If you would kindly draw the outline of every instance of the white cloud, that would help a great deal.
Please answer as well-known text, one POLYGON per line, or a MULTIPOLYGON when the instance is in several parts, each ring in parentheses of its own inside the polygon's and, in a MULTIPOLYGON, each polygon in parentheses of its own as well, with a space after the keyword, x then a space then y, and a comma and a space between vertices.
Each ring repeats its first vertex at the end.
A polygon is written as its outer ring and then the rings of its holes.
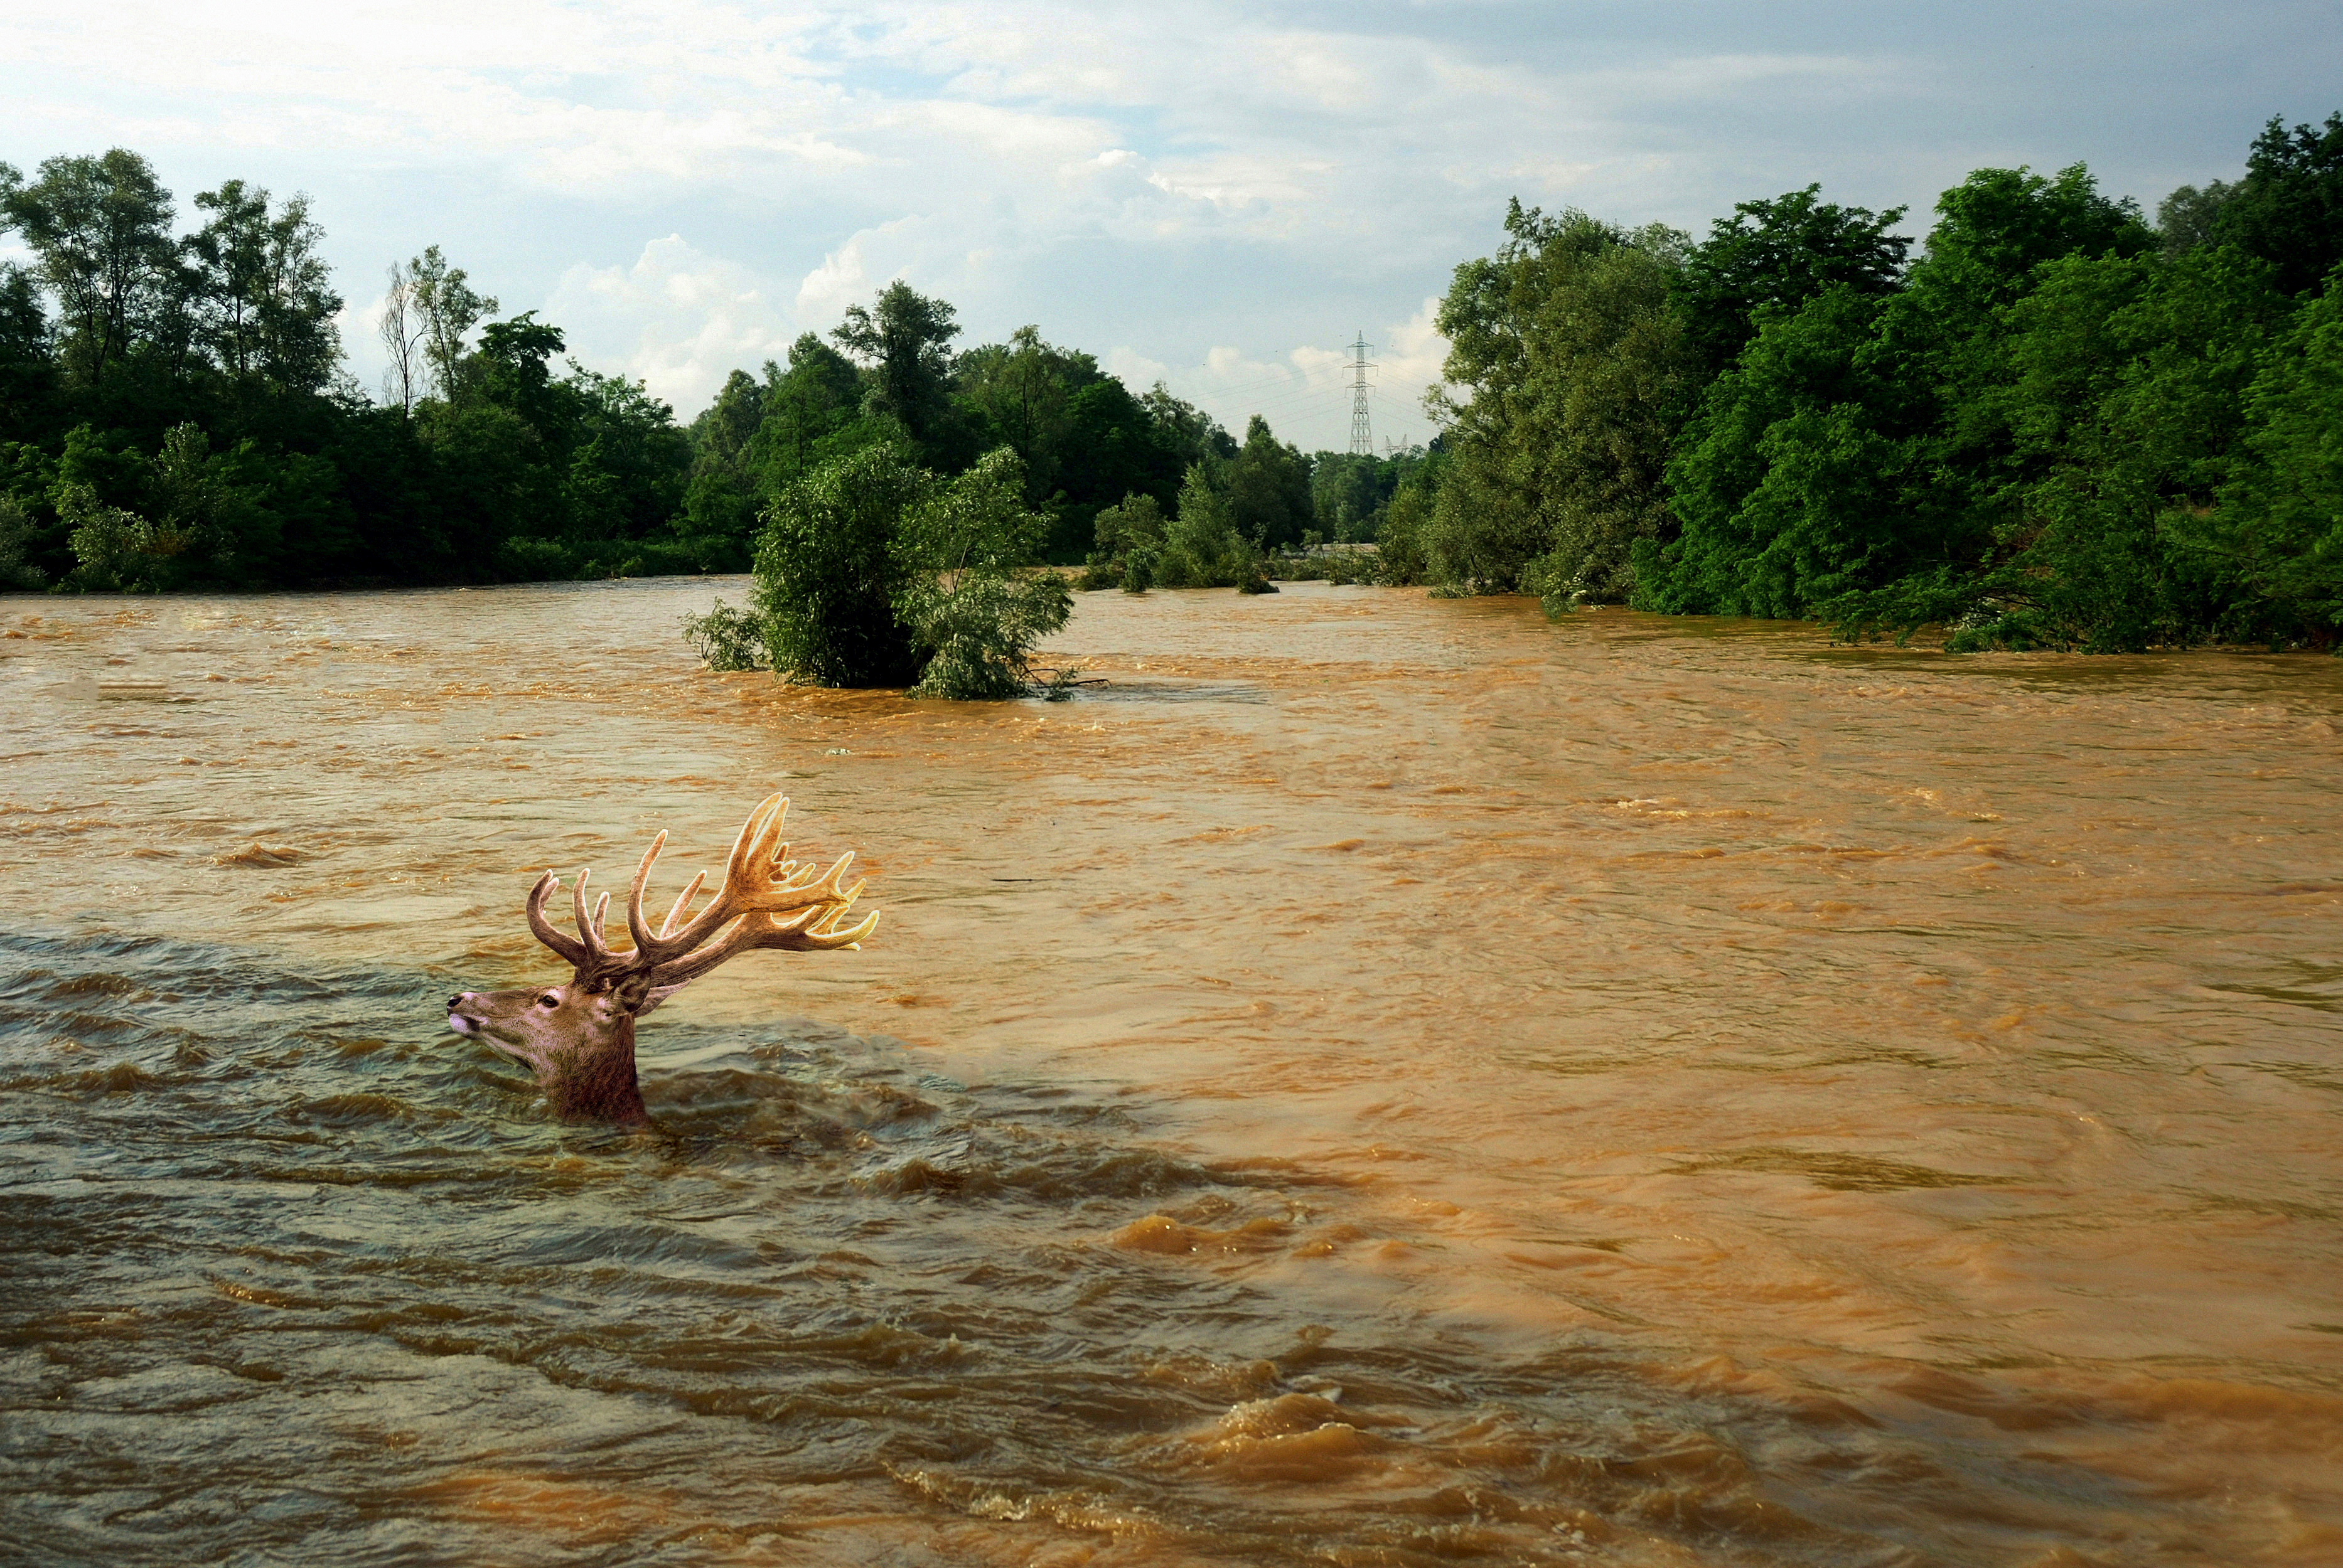
POLYGON ((588 364, 642 380, 653 394, 671 402, 686 418, 710 400, 731 369, 756 369, 766 358, 786 360, 789 345, 798 336, 797 313, 777 308, 766 281, 737 263, 704 255, 677 235, 650 242, 631 266, 602 268, 577 266, 565 273, 546 302, 542 317, 564 327, 572 355, 588 364))

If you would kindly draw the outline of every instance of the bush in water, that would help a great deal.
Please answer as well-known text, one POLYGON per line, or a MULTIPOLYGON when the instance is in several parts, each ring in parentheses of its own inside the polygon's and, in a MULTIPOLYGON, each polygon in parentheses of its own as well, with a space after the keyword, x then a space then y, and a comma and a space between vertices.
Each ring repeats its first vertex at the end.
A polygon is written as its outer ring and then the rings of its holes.
POLYGON ((1035 643, 1063 627, 1071 613, 1071 588, 1054 571, 1031 569, 1048 538, 1049 518, 1025 504, 1025 466, 1013 448, 999 447, 905 514, 893 546, 901 578, 896 607, 927 663, 910 695, 960 699, 998 699, 1027 695, 1035 689, 1028 661, 1035 643))
POLYGON ((956 479, 942 481, 887 443, 823 462, 788 485, 769 509, 759 547, 753 602, 742 609, 718 601, 706 615, 685 618, 684 637, 714 670, 770 668, 798 679, 835 687, 908 686, 918 696, 974 700, 1029 695, 1041 689, 1029 666, 1034 644, 1066 623, 1071 591, 1061 577, 1032 567, 1047 536, 1050 519, 1026 504, 1023 463, 1011 448, 997 448, 956 479))
POLYGON ((786 487, 769 508, 756 554, 754 600, 772 668, 815 684, 840 687, 910 686, 921 668, 910 628, 897 607, 909 574, 895 540, 906 513, 924 504, 936 489, 933 475, 909 461, 893 444, 881 444, 815 467, 786 487))

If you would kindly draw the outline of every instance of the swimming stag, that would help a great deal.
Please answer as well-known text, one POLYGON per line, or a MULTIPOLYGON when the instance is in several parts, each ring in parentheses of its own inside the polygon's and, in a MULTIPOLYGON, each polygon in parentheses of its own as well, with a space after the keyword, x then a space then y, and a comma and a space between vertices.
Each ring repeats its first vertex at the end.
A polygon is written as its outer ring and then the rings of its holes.
POLYGON ((563 932, 548 918, 547 902, 561 885, 550 869, 538 879, 525 905, 528 922, 538 940, 574 967, 568 985, 458 994, 448 1001, 450 1027, 530 1066, 557 1113, 569 1121, 605 1121, 636 1128, 649 1123, 635 1066, 635 1022, 685 986, 741 952, 759 948, 813 950, 856 947, 879 923, 875 911, 850 927, 842 922, 863 885, 842 886, 851 850, 817 878, 810 864, 789 860, 779 836, 789 800, 777 792, 754 809, 739 831, 713 902, 695 916, 689 908, 708 876, 697 874, 654 931, 642 907, 649 874, 668 838, 663 829, 654 838, 635 875, 626 910, 632 950, 614 950, 605 943, 602 926, 611 895, 601 893, 589 916, 586 891, 590 872, 581 869, 571 890, 576 937, 563 932))

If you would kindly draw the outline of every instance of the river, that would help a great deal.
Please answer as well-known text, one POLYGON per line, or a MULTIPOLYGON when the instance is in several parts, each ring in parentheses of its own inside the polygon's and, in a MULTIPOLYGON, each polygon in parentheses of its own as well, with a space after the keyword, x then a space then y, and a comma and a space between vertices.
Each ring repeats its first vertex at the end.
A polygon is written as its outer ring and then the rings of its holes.
POLYGON ((676 625, 738 578, 342 596, 0 601, 0 1561, 45 1563, 623 1564, 2329 1564, 2343 1562, 2343 660, 2229 653, 2098 658, 1832 648, 1812 627, 1684 620, 1360 588, 1085 596, 1050 655, 1097 679, 1071 702, 950 706, 697 670, 676 625), (799 855, 859 851, 883 924, 861 951, 744 956, 644 1023, 649 1135, 558 1125, 511 1067, 444 1029, 450 991, 563 978, 519 912, 542 868, 622 881, 654 830, 671 830, 659 888, 719 861, 742 815, 782 788, 799 855))

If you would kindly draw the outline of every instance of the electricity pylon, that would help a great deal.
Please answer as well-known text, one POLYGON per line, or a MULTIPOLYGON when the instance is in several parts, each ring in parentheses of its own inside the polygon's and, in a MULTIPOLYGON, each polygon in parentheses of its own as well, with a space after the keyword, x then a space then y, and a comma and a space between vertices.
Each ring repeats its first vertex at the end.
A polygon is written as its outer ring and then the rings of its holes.
POLYGON ((1369 345, 1364 341, 1363 329, 1358 339, 1353 346, 1354 352, 1353 407, 1352 416, 1350 452, 1354 455, 1373 456, 1374 449, 1370 423, 1368 370, 1373 367, 1365 357, 1369 345))

